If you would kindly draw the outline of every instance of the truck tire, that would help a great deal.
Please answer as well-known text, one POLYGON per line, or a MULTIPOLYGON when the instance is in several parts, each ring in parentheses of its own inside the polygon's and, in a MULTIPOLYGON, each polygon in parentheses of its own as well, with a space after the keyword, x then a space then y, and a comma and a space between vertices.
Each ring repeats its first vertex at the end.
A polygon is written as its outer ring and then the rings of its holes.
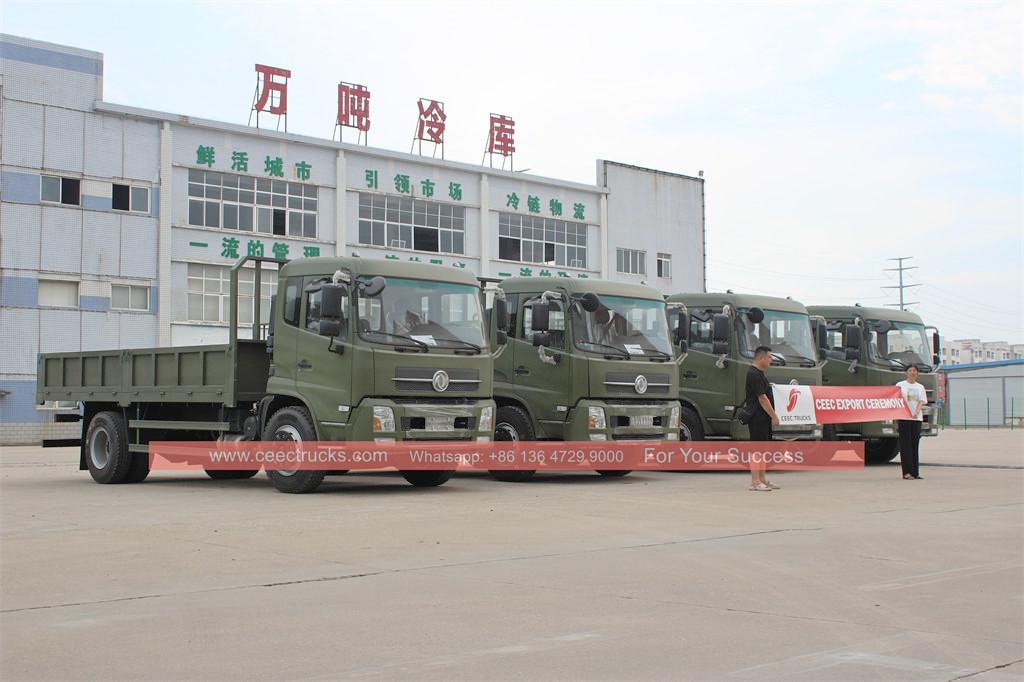
MULTIPOLYGON (((513 406, 498 407, 494 438, 495 441, 535 441, 535 433, 529 416, 523 409, 513 406)), ((497 480, 505 482, 525 482, 533 478, 536 470, 490 470, 491 475, 497 480)))
MULTIPOLYGON (((126 425, 124 419, 120 413, 112 411, 104 411, 96 414, 90 422, 85 441, 86 461, 91 475, 95 482, 102 484, 113 484, 127 482, 134 462, 133 454, 128 451, 128 441, 126 425)), ((148 473, 148 458, 140 458, 145 460, 148 473)))
POLYGON ((899 453, 899 440, 896 438, 884 438, 882 439, 865 441, 865 464, 884 464, 892 461, 899 453))
MULTIPOLYGON (((300 442, 316 440, 316 433, 310 413, 303 407, 292 406, 280 409, 270 418, 262 436, 263 441, 295 441, 300 442)), ((325 470, 267 470, 267 476, 276 489, 284 493, 300 494, 312 492, 321 484, 326 474, 325 470)))
POLYGON ((123 482, 126 483, 139 483, 145 480, 148 476, 150 472, 150 461, 148 453, 132 453, 132 462, 128 474, 123 482))
POLYGON ((404 478, 412 485, 418 487, 433 487, 442 485, 452 478, 455 472, 454 470, 403 470, 401 472, 404 478))
POLYGON ((608 477, 622 477, 627 475, 631 473, 631 470, 597 470, 597 473, 603 476, 608 477))
POLYGON ((681 411, 680 432, 679 437, 681 441, 700 441, 704 439, 703 429, 700 417, 693 409, 688 406, 683 406, 681 411))
POLYGON ((822 441, 834 441, 838 440, 837 431, 836 425, 832 424, 827 424, 822 426, 822 441))
POLYGON ((254 477, 260 470, 214 470, 208 469, 204 471, 212 480, 223 480, 246 479, 254 477))

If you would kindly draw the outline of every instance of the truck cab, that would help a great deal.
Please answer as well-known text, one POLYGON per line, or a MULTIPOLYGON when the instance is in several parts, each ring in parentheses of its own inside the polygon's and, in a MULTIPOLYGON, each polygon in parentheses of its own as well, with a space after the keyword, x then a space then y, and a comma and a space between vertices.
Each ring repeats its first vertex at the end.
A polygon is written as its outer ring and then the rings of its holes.
MULTIPOLYGON (((682 410, 680 438, 684 440, 725 439, 749 439, 749 430, 735 416, 745 400, 746 378, 756 347, 763 345, 773 348, 773 360, 765 375, 774 384, 817 385, 821 383, 822 362, 819 358, 807 309, 800 303, 791 299, 728 293, 675 294, 667 297, 669 324, 679 335, 676 340, 686 347, 687 356, 679 367, 679 381, 682 410)), ((821 439, 821 425, 781 425, 773 428, 776 440, 821 439)))
MULTIPOLYGON (((509 278, 499 283, 508 313, 508 345, 495 357, 494 396, 498 407, 494 439, 508 441, 555 440, 578 441, 655 440, 676 440, 679 420, 677 365, 665 314, 665 303, 657 290, 644 286, 595 280, 536 278, 509 278)), ((491 472, 500 480, 523 481, 533 476, 533 471, 491 472)), ((599 472, 605 475, 622 475, 629 472, 599 472)))
MULTIPOLYGON (((920 372, 918 380, 925 388, 929 404, 923 408, 922 436, 936 436, 938 411, 935 407, 938 357, 940 340, 937 331, 932 338, 932 343, 928 344, 927 329, 920 317, 912 312, 881 308, 868 308, 860 306, 825 306, 810 306, 807 311, 822 320, 826 331, 822 336, 822 352, 827 361, 823 369, 823 383, 832 386, 874 386, 893 385, 904 379, 909 366, 916 366, 920 372)), ((897 425, 891 421, 837 424, 834 438, 863 440, 865 444, 865 461, 870 462, 887 462, 895 458, 899 450, 897 425)))

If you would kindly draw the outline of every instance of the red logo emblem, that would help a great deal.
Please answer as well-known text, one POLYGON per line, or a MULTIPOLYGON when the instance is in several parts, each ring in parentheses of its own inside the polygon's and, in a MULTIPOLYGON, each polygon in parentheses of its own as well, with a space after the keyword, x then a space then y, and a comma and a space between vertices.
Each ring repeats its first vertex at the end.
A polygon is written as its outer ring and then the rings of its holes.
POLYGON ((798 388, 792 388, 789 394, 787 408, 787 412, 792 412, 792 411, 797 403, 801 392, 798 388))

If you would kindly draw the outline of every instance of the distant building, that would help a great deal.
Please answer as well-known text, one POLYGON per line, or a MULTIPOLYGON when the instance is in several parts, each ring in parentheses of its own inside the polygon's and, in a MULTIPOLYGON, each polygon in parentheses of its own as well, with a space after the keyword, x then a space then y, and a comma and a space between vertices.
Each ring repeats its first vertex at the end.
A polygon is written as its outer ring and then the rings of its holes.
POLYGON ((945 401, 946 423, 952 427, 965 426, 987 427, 1010 426, 1021 427, 1024 423, 1024 360, 1017 359, 960 365, 941 368, 946 378, 945 401))
POLYGON ((943 340, 941 350, 942 365, 961 365, 1024 359, 1024 344, 1011 344, 1004 341, 984 342, 979 339, 961 339, 957 340, 943 340))

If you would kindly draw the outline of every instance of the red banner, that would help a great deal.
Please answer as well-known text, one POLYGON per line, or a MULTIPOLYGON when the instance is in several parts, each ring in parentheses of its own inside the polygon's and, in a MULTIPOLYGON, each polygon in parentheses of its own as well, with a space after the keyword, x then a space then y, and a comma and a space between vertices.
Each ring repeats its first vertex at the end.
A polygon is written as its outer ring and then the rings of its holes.
POLYGON ((815 424, 827 424, 907 419, 912 417, 898 386, 870 386, 866 387, 838 386, 773 385, 776 412, 782 425, 815 424))
POLYGON ((510 442, 440 441, 359 442, 293 441, 211 442, 150 442, 150 464, 152 470, 360 470, 389 468, 407 470, 745 470, 754 465, 790 470, 859 469, 864 465, 863 444, 854 442, 650 441, 563 441, 510 442))

